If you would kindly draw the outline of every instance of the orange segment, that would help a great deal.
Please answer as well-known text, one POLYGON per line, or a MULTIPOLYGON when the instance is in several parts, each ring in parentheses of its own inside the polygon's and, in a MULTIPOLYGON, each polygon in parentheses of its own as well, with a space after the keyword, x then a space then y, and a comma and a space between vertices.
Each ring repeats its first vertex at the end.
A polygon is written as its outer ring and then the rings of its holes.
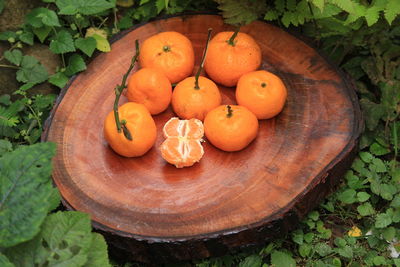
POLYGON ((202 158, 204 151, 201 143, 201 139, 204 134, 204 129, 203 124, 199 119, 181 120, 176 117, 172 118, 164 125, 163 132, 166 139, 160 147, 162 157, 169 163, 174 165, 178 168, 187 167, 191 166, 202 158))
POLYGON ((204 153, 204 150, 199 140, 193 139, 187 139, 183 137, 168 137, 162 144, 160 148, 162 157, 169 163, 174 165, 178 168, 187 167, 191 166, 195 163, 200 161, 204 153))
POLYGON ((201 121, 197 119, 183 120, 178 120, 180 119, 176 117, 172 117, 164 126, 163 131, 165 138, 172 137, 184 137, 188 139, 201 139, 204 135, 204 129, 203 125, 201 121))

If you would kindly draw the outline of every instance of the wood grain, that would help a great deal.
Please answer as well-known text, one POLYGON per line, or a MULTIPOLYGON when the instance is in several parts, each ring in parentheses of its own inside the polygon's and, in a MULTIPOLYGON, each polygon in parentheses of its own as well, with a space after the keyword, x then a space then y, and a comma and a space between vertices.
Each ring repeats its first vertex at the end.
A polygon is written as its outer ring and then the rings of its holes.
MULTIPOLYGON (((274 119, 260 121, 260 131, 255 141, 243 151, 230 153, 215 149, 208 141, 204 143, 205 155, 199 163, 190 168, 178 169, 164 161, 160 155, 159 146, 163 140, 162 125, 174 115, 171 108, 155 117, 158 133, 156 144, 145 156, 138 158, 124 158, 113 152, 104 140, 102 128, 105 116, 112 108, 115 87, 128 67, 134 52, 134 41, 138 38, 141 42, 158 32, 174 30, 184 34, 193 42, 198 65, 207 35, 207 28, 213 28, 213 33, 232 29, 217 15, 194 15, 154 21, 132 29, 112 44, 111 52, 98 55, 88 66, 87 70, 76 77, 70 84, 54 110, 44 139, 58 143, 58 148, 54 163, 53 178, 61 193, 66 205, 71 208, 89 213, 96 228, 106 233, 107 240, 128 251, 133 258, 145 261, 197 258, 217 255, 235 247, 261 242, 278 232, 290 229, 295 221, 316 205, 318 201, 326 195, 351 162, 360 133, 361 123, 359 106, 351 83, 312 48, 286 32, 274 26, 257 21, 241 29, 254 37, 262 49, 263 61, 261 68, 271 71, 281 77, 288 89, 288 100, 282 113, 274 119)), ((234 104, 234 88, 220 87, 224 104, 234 104)))

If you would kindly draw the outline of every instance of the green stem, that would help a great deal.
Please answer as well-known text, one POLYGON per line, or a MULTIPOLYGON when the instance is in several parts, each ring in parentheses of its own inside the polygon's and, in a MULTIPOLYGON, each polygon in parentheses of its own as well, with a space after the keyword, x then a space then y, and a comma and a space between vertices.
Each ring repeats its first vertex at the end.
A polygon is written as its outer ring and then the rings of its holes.
POLYGON ((7 68, 15 69, 19 69, 21 67, 11 65, 1 64, 0 63, 0 67, 7 68))
POLYGON ((226 114, 227 118, 231 118, 233 115, 233 111, 230 105, 227 105, 227 116, 226 114))
POLYGON ((229 45, 234 46, 235 46, 235 44, 234 40, 238 34, 240 30, 240 27, 237 27, 237 28, 228 41, 227 41, 229 45))
POLYGON ((210 27, 208 30, 208 35, 206 45, 202 58, 201 63, 197 72, 195 76, 195 86, 194 88, 198 90, 199 89, 200 89, 198 82, 200 74, 204 67, 205 60, 208 49, 208 47, 211 36, 212 29, 210 27))
POLYGON ((136 52, 127 71, 123 77, 122 80, 121 84, 116 86, 115 91, 116 96, 113 109, 116 123, 116 125, 118 132, 122 132, 120 131, 123 130, 124 135, 128 140, 132 140, 132 136, 129 130, 126 126, 126 120, 124 123, 120 121, 119 116, 118 107, 118 103, 123 90, 127 87, 126 85, 126 81, 130 72, 131 72, 134 67, 135 64, 138 59, 139 53, 139 41, 137 40, 136 39, 135 44, 136 52))
POLYGON ((64 57, 64 53, 61 53, 62 62, 63 64, 63 68, 66 68, 65 58, 64 57))

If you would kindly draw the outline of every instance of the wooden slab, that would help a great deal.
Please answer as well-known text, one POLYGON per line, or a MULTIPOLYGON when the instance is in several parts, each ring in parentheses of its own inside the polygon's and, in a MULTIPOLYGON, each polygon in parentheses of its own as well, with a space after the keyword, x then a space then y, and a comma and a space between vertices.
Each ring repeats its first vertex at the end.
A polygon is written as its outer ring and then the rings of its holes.
MULTIPOLYGON (((282 78, 288 89, 288 100, 283 112, 274 119, 261 121, 257 139, 243 151, 231 153, 220 151, 206 141, 204 145, 205 154, 201 162, 189 168, 179 169, 166 163, 160 156, 159 146, 163 140, 161 131, 164 123, 174 115, 171 109, 155 117, 158 133, 156 144, 145 156, 138 158, 126 158, 119 156, 110 149, 103 137, 103 122, 106 115, 112 108, 114 97, 114 89, 125 72, 134 53, 134 41, 138 38, 141 42, 158 32, 174 30, 185 34, 193 43, 196 55, 196 65, 200 59, 209 28, 213 28, 213 33, 232 29, 217 15, 194 15, 154 21, 132 29, 113 43, 111 52, 98 55, 88 66, 87 70, 76 77, 65 90, 51 117, 45 139, 57 143, 58 147, 54 163, 53 178, 61 193, 65 204, 72 209, 89 213, 96 228, 103 231, 109 241, 130 252, 132 258, 145 261, 198 258, 221 254, 232 248, 264 241, 275 234, 293 228, 295 222, 322 199, 351 163, 361 128, 360 112, 357 99, 352 86, 341 73, 320 56, 317 51, 286 32, 274 26, 258 21, 241 29, 254 37, 262 49, 263 61, 261 68, 274 72, 282 78)), ((224 104, 235 103, 234 88, 220 87, 224 104)))

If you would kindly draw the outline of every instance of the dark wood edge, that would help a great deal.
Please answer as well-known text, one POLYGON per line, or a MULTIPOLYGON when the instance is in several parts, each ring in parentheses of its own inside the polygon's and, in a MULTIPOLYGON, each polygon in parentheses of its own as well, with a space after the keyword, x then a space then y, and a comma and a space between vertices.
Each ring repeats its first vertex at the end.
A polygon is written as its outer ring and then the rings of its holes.
MULTIPOLYGON (((330 62, 321 52, 317 50, 313 44, 309 44, 304 38, 299 38, 297 34, 290 33, 300 41, 315 49, 319 56, 321 56, 329 66, 333 68, 341 76, 353 106, 355 120, 352 136, 348 143, 341 153, 334 159, 316 176, 311 184, 299 195, 284 207, 277 212, 260 221, 250 225, 246 225, 225 230, 201 235, 176 237, 171 237, 159 238, 148 236, 137 235, 113 229, 93 221, 93 227, 112 236, 115 235, 134 239, 138 242, 145 242, 151 244, 159 243, 180 245, 183 242, 191 241, 193 242, 200 241, 208 241, 223 237, 229 237, 234 235, 238 235, 247 231, 253 231, 249 228, 259 229, 254 231, 261 231, 260 229, 269 228, 271 224, 275 224, 275 221, 279 221, 283 220, 287 217, 293 217, 294 213, 299 219, 304 215, 301 207, 295 206, 297 202, 302 203, 304 199, 309 198, 310 192, 313 188, 325 183, 328 179, 332 184, 336 184, 338 177, 331 177, 333 173, 338 173, 342 176, 344 173, 339 172, 335 169, 342 167, 341 161, 351 162, 345 166, 348 170, 356 154, 358 141, 364 125, 362 119, 362 115, 355 90, 355 84, 351 77, 346 74, 335 65, 330 62)), ((48 131, 55 113, 58 107, 70 86, 76 77, 72 77, 66 86, 62 89, 58 98, 48 119, 46 120, 41 140, 46 141, 48 137, 48 131)), ((152 21, 162 20, 180 16, 207 15, 216 15, 216 12, 195 12, 191 13, 179 14, 165 16, 153 19, 152 21)), ((120 39, 128 33, 147 23, 147 22, 138 24, 133 27, 122 32, 113 37, 111 43, 120 39)), ((63 199, 63 204, 70 210, 75 210, 68 202, 63 199)), ((308 208, 315 207, 318 202, 308 203, 308 208)), ((280 29, 284 30, 289 33, 287 29, 280 29)))

